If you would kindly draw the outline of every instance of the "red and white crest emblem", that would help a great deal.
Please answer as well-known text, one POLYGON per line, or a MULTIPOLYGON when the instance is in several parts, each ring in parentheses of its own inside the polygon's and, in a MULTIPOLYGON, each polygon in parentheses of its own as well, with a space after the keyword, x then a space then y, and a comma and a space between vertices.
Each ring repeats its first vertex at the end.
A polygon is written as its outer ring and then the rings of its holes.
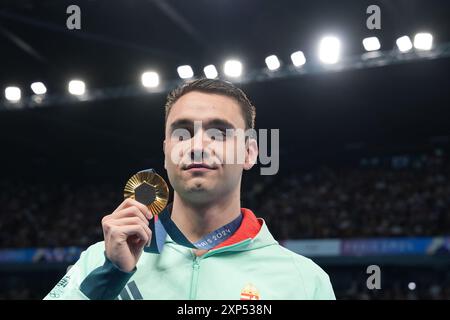
POLYGON ((240 300, 260 300, 260 295, 257 289, 253 284, 249 283, 241 290, 240 300))

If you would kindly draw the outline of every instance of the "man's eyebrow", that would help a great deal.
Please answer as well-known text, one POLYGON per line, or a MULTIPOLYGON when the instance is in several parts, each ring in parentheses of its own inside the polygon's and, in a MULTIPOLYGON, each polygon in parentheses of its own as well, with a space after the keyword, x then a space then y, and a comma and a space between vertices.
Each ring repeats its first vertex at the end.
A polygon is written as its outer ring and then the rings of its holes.
POLYGON ((184 128, 195 125, 194 124, 193 121, 192 121, 188 119, 179 119, 170 124, 170 131, 173 131, 178 128, 184 128))
POLYGON ((235 127, 233 124, 226 120, 222 119, 213 119, 206 122, 205 121, 205 126, 209 128, 214 128, 218 127, 228 129, 235 129, 235 127))
MULTIPOLYGON (((235 126, 230 122, 226 120, 218 118, 214 119, 202 122, 202 126, 206 128, 216 128, 218 127, 228 129, 235 129, 235 126)), ((190 127, 194 126, 194 121, 193 121, 189 119, 179 119, 170 124, 170 131, 173 131, 178 128, 183 128, 190 127)))

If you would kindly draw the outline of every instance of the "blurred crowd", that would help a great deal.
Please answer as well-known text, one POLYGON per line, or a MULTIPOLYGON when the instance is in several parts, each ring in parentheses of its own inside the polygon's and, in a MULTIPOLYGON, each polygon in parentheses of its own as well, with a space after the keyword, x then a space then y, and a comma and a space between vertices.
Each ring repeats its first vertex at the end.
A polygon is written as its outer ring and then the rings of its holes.
POLYGON ((0 217, 0 243, 2 248, 29 247, 87 246, 102 239, 101 219, 105 214, 110 214, 122 200, 120 193, 109 185, 87 185, 83 186, 66 184, 35 183, 31 184, 23 181, 1 181, 0 186, 1 190, 0 199, 2 206, 0 217))
MULTIPOLYGON (((386 236, 422 236, 450 234, 450 166, 442 155, 431 155, 414 160, 408 159, 392 159, 390 166, 383 165, 366 160, 359 167, 319 168, 309 171, 294 171, 274 176, 259 176, 247 179, 242 198, 242 205, 254 210, 257 216, 264 218, 276 239, 373 237, 386 236)), ((26 247, 87 246, 102 239, 101 217, 112 212, 123 199, 120 186, 95 184, 86 185, 2 180, 0 184, 0 204, 0 248, 26 247)))
POLYGON ((392 265, 380 265, 381 280, 379 289, 367 289, 367 281, 368 275, 365 271, 367 266, 351 266, 335 267, 327 269, 333 284, 334 290, 338 299, 375 300, 439 300, 450 300, 450 273, 447 267, 422 267, 412 264, 410 266, 392 265))
POLYGON ((394 282, 393 285, 386 289, 382 288, 379 290, 369 290, 365 287, 356 285, 354 282, 348 290, 340 292, 334 292, 339 300, 450 300, 450 290, 448 285, 446 286, 436 283, 425 285, 419 288, 413 283, 406 284, 399 282, 394 282))
POLYGON ((412 160, 408 158, 392 159, 389 165, 380 165, 375 160, 373 164, 362 161, 360 168, 321 168, 310 172, 286 174, 282 179, 268 178, 266 184, 254 183, 248 200, 259 216, 265 218, 276 239, 373 237, 396 236, 426 236, 450 234, 450 165, 442 156, 431 155, 412 160))

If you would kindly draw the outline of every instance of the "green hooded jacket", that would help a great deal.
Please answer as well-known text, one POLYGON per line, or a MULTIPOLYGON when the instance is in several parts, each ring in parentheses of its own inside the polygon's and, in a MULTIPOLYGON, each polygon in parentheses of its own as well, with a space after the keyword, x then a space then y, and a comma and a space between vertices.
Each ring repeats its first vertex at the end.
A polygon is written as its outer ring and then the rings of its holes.
POLYGON ((81 254, 80 258, 44 299, 112 299, 127 300, 131 299, 198 300, 216 299, 233 300, 317 299, 326 300, 335 298, 329 276, 310 259, 295 253, 279 245, 269 231, 264 221, 256 218, 249 209, 241 209, 245 216, 244 221, 253 219, 259 222, 260 228, 254 237, 247 237, 235 243, 211 250, 198 258, 191 249, 177 244, 168 235, 161 254, 143 252, 134 270, 126 274, 105 257, 105 242, 99 242, 91 246, 81 254))

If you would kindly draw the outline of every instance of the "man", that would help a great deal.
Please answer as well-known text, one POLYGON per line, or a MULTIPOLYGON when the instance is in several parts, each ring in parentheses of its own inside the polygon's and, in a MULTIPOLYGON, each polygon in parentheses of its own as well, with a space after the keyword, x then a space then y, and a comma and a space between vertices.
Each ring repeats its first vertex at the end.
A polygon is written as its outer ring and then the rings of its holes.
POLYGON ((256 218, 253 212, 240 206, 240 191, 242 171, 251 169, 258 156, 257 141, 251 136, 239 140, 234 132, 254 129, 255 109, 243 92, 230 83, 221 80, 201 79, 187 83, 171 92, 167 98, 165 138, 163 145, 165 160, 164 165, 174 192, 174 199, 170 209, 172 220, 184 236, 192 243, 197 243, 223 226, 235 226, 234 230, 220 239, 214 239, 212 248, 203 249, 197 245, 195 249, 181 245, 167 235, 162 253, 148 253, 144 249, 153 236, 148 224, 152 216, 146 206, 134 200, 127 199, 111 214, 104 217, 102 221, 104 241, 89 247, 66 275, 44 299, 336 299, 328 276, 323 270, 309 259, 283 248, 273 238, 263 220, 256 218), (228 153, 243 150, 243 161, 226 161, 228 153))

